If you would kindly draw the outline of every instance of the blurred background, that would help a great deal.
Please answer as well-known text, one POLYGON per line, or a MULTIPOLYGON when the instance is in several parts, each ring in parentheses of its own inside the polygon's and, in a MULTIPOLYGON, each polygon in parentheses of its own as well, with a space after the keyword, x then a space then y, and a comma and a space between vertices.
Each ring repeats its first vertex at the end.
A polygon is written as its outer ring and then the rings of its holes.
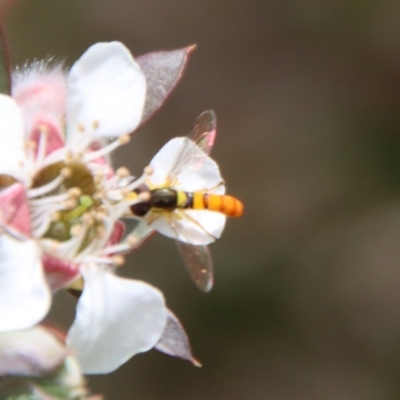
MULTIPOLYGON (((3 2, 7 8, 5 21, 14 65, 53 54, 71 65, 91 44, 101 41, 121 40, 137 55, 198 44, 182 81, 160 111, 134 135, 133 140, 118 153, 117 162, 137 174, 168 139, 188 133, 198 113, 213 108, 218 115, 218 137, 213 153, 228 184, 228 191, 245 202, 245 214, 240 220, 229 220, 222 239, 211 246, 215 264, 216 283, 208 296, 197 290, 188 277, 173 242, 158 235, 131 256, 124 274, 150 282, 164 291, 170 308, 177 314, 189 334, 195 356, 205 364, 201 369, 154 351, 139 355, 110 376, 89 377, 89 386, 109 399, 166 400, 332 400, 400 400, 400 2, 393 0, 228 0, 22 0, 3 2)), ((74 316, 74 299, 59 293, 52 316, 65 328, 74 316)))

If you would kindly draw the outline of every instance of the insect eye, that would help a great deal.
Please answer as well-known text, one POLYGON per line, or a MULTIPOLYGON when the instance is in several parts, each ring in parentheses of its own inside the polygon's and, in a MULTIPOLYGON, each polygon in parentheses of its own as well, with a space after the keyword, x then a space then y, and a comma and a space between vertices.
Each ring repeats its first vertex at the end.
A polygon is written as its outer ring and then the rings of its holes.
POLYGON ((140 202, 130 206, 131 212, 135 215, 141 217, 145 215, 149 211, 150 207, 151 207, 149 202, 140 202))

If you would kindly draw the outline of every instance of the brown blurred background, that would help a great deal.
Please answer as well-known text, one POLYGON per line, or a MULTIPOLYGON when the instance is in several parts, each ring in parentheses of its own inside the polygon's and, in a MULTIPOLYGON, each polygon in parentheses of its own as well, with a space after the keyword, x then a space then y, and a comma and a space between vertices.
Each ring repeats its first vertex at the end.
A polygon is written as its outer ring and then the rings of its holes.
MULTIPOLYGON (((197 114, 212 107, 219 117, 219 135, 213 154, 221 168, 230 192, 246 202, 244 218, 229 221, 222 239, 211 246, 216 268, 216 288, 206 296, 192 286, 172 241, 158 236, 130 257, 125 273, 152 283, 164 291, 169 305, 186 326, 196 356, 205 364, 201 369, 154 351, 137 356, 112 375, 88 379, 93 392, 103 392, 107 399, 166 400, 333 400, 400 400, 400 2, 392 0, 247 0, 19 0, 8 11, 6 19, 13 64, 54 54, 72 64, 91 44, 100 41, 121 40, 137 55, 156 50, 177 48, 198 43, 183 80, 163 108, 134 135, 132 142, 121 151, 117 161, 137 174, 167 140, 188 132, 197 114)), ((73 301, 60 293, 53 313, 63 325, 73 317, 73 301)))

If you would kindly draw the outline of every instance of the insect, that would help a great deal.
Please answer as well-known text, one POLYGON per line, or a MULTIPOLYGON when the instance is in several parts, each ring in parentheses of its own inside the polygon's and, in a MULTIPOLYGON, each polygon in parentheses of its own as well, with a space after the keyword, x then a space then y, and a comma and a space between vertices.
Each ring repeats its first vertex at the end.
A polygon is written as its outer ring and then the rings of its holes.
POLYGON ((209 110, 202 113, 197 119, 193 131, 185 138, 176 138, 167 143, 152 160, 145 183, 134 190, 131 197, 141 200, 129 206, 134 217, 141 217, 153 229, 167 236, 174 238, 180 253, 192 279, 199 288, 206 292, 210 291, 213 285, 213 268, 211 256, 206 245, 218 239, 225 225, 226 216, 239 217, 243 212, 243 203, 234 197, 225 195, 225 187, 216 163, 208 156, 213 146, 216 134, 216 117, 213 111, 209 110))

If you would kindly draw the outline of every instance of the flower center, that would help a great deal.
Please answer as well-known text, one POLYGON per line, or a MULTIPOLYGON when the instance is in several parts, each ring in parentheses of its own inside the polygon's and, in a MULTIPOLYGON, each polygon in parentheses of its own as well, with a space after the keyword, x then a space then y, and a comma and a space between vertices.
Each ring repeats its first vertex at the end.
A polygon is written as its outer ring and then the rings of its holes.
POLYGON ((78 253, 85 248, 99 233, 103 226, 102 220, 96 217, 101 213, 105 214, 100 201, 99 202, 100 191, 90 170, 83 163, 75 161, 67 163, 63 161, 59 161, 44 168, 35 176, 32 187, 33 191, 37 188, 45 187, 55 181, 58 177, 64 173, 64 178, 56 187, 37 197, 32 201, 34 214, 38 215, 38 209, 42 209, 48 213, 49 209, 54 209, 52 213, 50 224, 47 224, 47 230, 40 235, 43 238, 53 239, 60 242, 66 241, 77 235, 80 232, 83 222, 87 228, 78 253))

